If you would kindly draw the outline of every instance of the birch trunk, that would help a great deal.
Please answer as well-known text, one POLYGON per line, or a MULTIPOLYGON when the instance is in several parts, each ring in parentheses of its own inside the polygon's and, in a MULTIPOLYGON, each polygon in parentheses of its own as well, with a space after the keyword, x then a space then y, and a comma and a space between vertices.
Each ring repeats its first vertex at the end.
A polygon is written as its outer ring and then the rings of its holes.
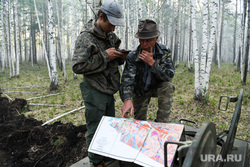
MULTIPOLYGON (((65 47, 65 41, 64 36, 65 38, 64 31, 64 27, 63 29, 64 25, 63 22, 63 18, 62 17, 61 25, 62 26, 61 29, 61 35, 62 47, 61 45, 62 49, 62 56, 63 72, 65 80, 65 82, 67 81, 67 77, 65 63, 66 56, 65 47)), ((60 8, 60 12, 61 18, 63 14, 63 7, 62 0, 59 1, 61 2, 60 5, 61 3, 60 8)))
POLYGON ((132 48, 130 46, 130 34, 129 36, 130 32, 130 0, 127 0, 127 44, 126 49, 132 48))
POLYGON ((20 58, 19 51, 19 36, 18 21, 17 9, 18 7, 18 0, 15 0, 15 21, 16 25, 15 23, 16 29, 16 34, 15 32, 16 40, 16 53, 15 51, 16 55, 16 76, 19 77, 19 71, 20 73, 19 69, 20 71, 19 62, 19 56, 20 58))
POLYGON ((49 36, 50 55, 51 69, 52 67, 51 73, 52 71, 51 78, 52 78, 51 81, 50 90, 56 90, 58 85, 57 71, 56 66, 56 57, 54 47, 53 30, 53 10, 52 1, 50 0, 48 0, 48 16, 49 14, 48 20, 49 36))
POLYGON ((206 59, 207 47, 208 31, 207 33, 208 23, 208 2, 209 1, 205 0, 203 2, 203 18, 202 35, 202 46, 201 55, 200 72, 200 86, 202 93, 202 97, 204 97, 204 93, 207 91, 204 89, 204 85, 205 86, 203 81, 204 81, 205 72, 206 64, 206 59))
POLYGON ((178 62, 179 58, 179 54, 178 56, 179 50, 178 52, 179 44, 179 22, 180 18, 179 20, 180 16, 180 0, 178 0, 178 8, 177 15, 176 24, 175 33, 175 37, 174 52, 174 61, 173 59, 174 66, 177 61, 177 66, 179 62, 179 60, 178 62))
POLYGON ((40 33, 40 37, 42 42, 43 50, 45 55, 45 59, 47 64, 48 71, 50 80, 52 80, 51 75, 50 67, 48 59, 48 57, 45 44, 43 39, 43 35, 41 34, 43 34, 41 30, 40 21, 39 19, 37 10, 36 5, 36 1, 34 0, 34 3, 35 11, 38 23, 40 33))
POLYGON ((240 63, 241 80, 242 83, 243 81, 243 56, 245 53, 245 49, 244 51, 245 45, 244 47, 245 42, 244 44, 245 38, 245 28, 246 12, 247 4, 245 0, 244 0, 243 5, 243 12, 242 16, 241 29, 241 49, 240 60, 239 65, 240 63))
POLYGON ((10 0, 9 1, 9 10, 10 8, 9 13, 9 24, 10 38, 10 42, 9 40, 10 44, 10 51, 11 63, 12 73, 12 77, 16 76, 15 75, 15 71, 14 60, 15 62, 14 51, 12 41, 12 29, 11 31, 12 24, 11 26, 12 17, 10 5, 10 3, 11 5, 10 0))
POLYGON ((102 2, 100 1, 102 0, 93 0, 93 7, 95 18, 96 18, 99 10, 100 10, 102 2))
POLYGON ((192 7, 192 2, 191 2, 192 0, 189 1, 190 5, 190 11, 189 24, 190 24, 189 28, 190 26, 189 31, 189 46, 188 61, 188 68, 190 72, 192 69, 192 65, 193 67, 192 63, 194 62, 191 62, 191 58, 193 54, 192 53, 192 9, 191 5, 192 7))
MULTIPOLYGON (((71 28, 71 50, 72 48, 71 56, 71 58, 74 53, 75 44, 76 38, 76 23, 75 18, 76 18, 74 10, 75 7, 74 6, 75 3, 72 1, 71 2, 71 8, 70 10, 72 23, 71 28)), ((73 74, 73 78, 76 79, 77 79, 77 76, 74 72, 73 74)))
POLYGON ((250 1, 248 0, 248 22, 247 26, 248 24, 247 35, 247 42, 245 50, 245 64, 244 73, 243 80, 243 84, 246 85, 247 74, 248 66, 249 51, 250 37, 250 8, 249 10, 250 6, 250 1))
POLYGON ((237 55, 236 49, 237 51, 236 47, 237 49, 236 41, 237 23, 238 9, 238 0, 236 0, 235 15, 235 20, 234 31, 233 46, 233 62, 235 66, 236 64, 236 56, 237 58, 236 54, 237 55))
POLYGON ((192 0, 192 6, 191 4, 192 12, 191 11, 192 19, 192 34, 193 50, 194 57, 195 71, 195 94, 194 99, 200 99, 201 95, 200 87, 199 76, 199 64, 198 47, 197 41, 196 28, 196 0, 192 0))
MULTIPOLYGON (((213 0, 212 5, 212 10, 211 27, 209 45, 208 55, 206 68, 204 80, 204 89, 206 90, 208 90, 209 84, 209 78, 211 69, 212 59, 214 51, 215 43, 216 28, 217 18, 218 4, 218 0, 213 0)), ((207 92, 207 91, 205 93, 205 97, 207 92)))
POLYGON ((8 8, 7 6, 8 10, 8 15, 6 11, 6 24, 7 40, 7 53, 9 54, 7 54, 9 62, 9 66, 10 78, 12 77, 12 71, 13 73, 12 68, 12 64, 11 60, 12 62, 11 53, 11 47, 10 43, 11 45, 10 30, 10 22, 9 24, 10 20, 10 1, 8 1, 8 8))
POLYGON ((5 37, 4 22, 4 4, 3 0, 1 2, 1 21, 2 27, 1 25, 2 30, 1 28, 2 34, 2 52, 1 57, 2 55, 1 59, 2 63, 2 73, 6 72, 5 71, 5 59, 6 61, 5 56, 6 51, 5 48, 5 37))

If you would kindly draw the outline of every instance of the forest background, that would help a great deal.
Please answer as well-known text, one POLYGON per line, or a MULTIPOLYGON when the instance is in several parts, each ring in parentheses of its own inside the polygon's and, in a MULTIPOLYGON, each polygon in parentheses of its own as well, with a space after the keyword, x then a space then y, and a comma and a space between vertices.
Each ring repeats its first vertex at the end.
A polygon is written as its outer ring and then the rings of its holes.
MULTIPOLYGON (((235 104, 230 104, 228 111, 218 111, 219 95, 237 96, 240 89, 244 89, 244 97, 240 122, 238 126, 237 137, 249 141, 249 133, 245 126, 249 127, 250 95, 250 88, 247 73, 249 69, 249 1, 233 0, 128 0, 117 0, 123 8, 126 25, 122 27, 116 27, 116 33, 122 40, 121 48, 134 50, 138 43, 138 39, 134 38, 139 20, 147 18, 151 18, 158 23, 161 35, 158 41, 172 50, 172 57, 176 67, 176 74, 173 80, 176 88, 171 119, 174 122, 181 118, 189 119, 197 122, 200 127, 202 122, 209 120, 215 123, 218 132, 228 129, 232 118, 235 104)), ((28 104, 24 114, 45 122, 62 114, 83 106, 79 85, 83 76, 73 74, 71 60, 74 50, 75 41, 78 35, 87 24, 90 19, 94 19, 94 12, 98 11, 102 2, 98 0, 9 0, 0 0, 1 4, 0 13, 0 58, 1 66, 0 83, 1 93, 10 99, 21 98, 28 100, 28 104)), ((58 120, 65 122, 71 122, 77 125, 85 124, 84 109, 80 109, 58 120)), ((153 99, 149 107, 148 119, 154 121, 157 106, 157 99, 153 99)), ((121 116, 120 110, 122 103, 117 92, 115 95, 117 116, 121 116)))

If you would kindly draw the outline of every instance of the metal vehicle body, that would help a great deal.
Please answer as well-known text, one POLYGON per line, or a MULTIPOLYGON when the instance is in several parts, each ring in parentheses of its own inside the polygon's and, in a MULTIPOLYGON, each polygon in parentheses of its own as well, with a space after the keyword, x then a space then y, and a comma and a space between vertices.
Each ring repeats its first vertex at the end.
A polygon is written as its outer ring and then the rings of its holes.
MULTIPOLYGON (((237 102, 229 130, 226 130, 221 133, 217 134, 216 132, 215 125, 211 122, 207 122, 203 123, 201 127, 197 129, 197 125, 195 122, 183 119, 180 119, 179 123, 187 122, 191 122, 196 126, 185 125, 185 129, 182 140, 183 141, 177 142, 166 141, 164 145, 165 157, 165 162, 167 161, 167 148, 166 150, 168 144, 177 144, 178 146, 177 153, 174 162, 172 166, 181 167, 249 167, 249 153, 248 142, 243 140, 237 139, 235 138, 238 124, 240 116, 243 97, 243 89, 241 89, 238 97, 221 96, 219 104, 219 110, 227 110, 229 102, 237 102), (221 102, 223 98, 227 100, 225 109, 221 109, 221 102), (186 141, 186 136, 190 136, 194 139, 190 141, 186 141)), ((167 167, 166 162, 165 167, 167 167)))

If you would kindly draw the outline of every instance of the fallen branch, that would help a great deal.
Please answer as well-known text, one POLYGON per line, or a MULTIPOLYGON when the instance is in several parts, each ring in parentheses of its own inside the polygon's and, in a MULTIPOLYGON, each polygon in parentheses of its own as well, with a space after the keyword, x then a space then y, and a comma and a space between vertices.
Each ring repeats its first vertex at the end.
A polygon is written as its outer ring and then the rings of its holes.
POLYGON ((63 114, 52 119, 48 121, 41 125, 43 126, 58 119, 64 116, 79 110, 85 108, 85 106, 80 107, 78 108, 63 114))
POLYGON ((9 92, 2 92, 5 93, 24 93, 22 94, 31 93, 40 93, 38 92, 19 92, 11 91, 9 92))
POLYGON ((44 87, 48 85, 35 85, 33 86, 29 86, 23 87, 9 88, 1 88, 4 89, 25 89, 35 87, 44 87))
POLYGON ((27 101, 40 98, 52 96, 61 94, 62 93, 58 93, 56 94, 51 94, 43 96, 35 97, 27 99, 26 98, 27 101))
POLYGON ((10 101, 12 101, 14 100, 10 98, 7 94, 3 93, 1 94, 5 95, 10 101))
POLYGON ((40 104, 32 103, 27 104, 30 106, 47 106, 54 107, 52 106, 61 107, 66 107, 66 105, 50 104, 40 104))

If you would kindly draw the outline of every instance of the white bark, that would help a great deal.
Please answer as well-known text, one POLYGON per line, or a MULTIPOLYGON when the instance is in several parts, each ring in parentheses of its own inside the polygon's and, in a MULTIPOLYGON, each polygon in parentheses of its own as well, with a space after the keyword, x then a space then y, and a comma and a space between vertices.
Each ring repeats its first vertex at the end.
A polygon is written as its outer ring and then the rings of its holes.
POLYGON ((47 65, 49 76, 50 80, 52 80, 51 75, 50 67, 48 59, 48 57, 46 49, 44 42, 42 33, 40 24, 40 20, 39 19, 37 10, 36 5, 36 1, 34 0, 34 3, 35 11, 38 23, 40 33, 40 37, 42 42, 43 50, 45 54, 45 58, 47 65))
POLYGON ((14 52, 12 40, 12 29, 11 31, 12 24, 11 26, 12 16, 13 16, 11 12, 11 10, 10 3, 11 5, 10 0, 9 1, 9 26, 10 38, 10 42, 9 40, 10 44, 10 51, 11 63, 12 73, 12 77, 16 76, 15 75, 15 71, 14 60, 15 62, 14 52))
POLYGON ((101 5, 101 0, 93 0, 93 5, 92 3, 93 7, 93 8, 95 16, 97 16, 99 9, 100 11, 101 6, 100 3, 101 5))
MULTIPOLYGON (((212 3, 212 10, 211 27, 211 32, 210 36, 209 45, 208 55, 206 68, 204 80, 204 87, 207 91, 208 90, 209 84, 209 78, 211 69, 212 59, 214 51, 215 41, 216 30, 217 28, 216 29, 217 18, 218 4, 218 0, 213 0, 212 3)), ((205 95, 206 97, 206 94, 205 95)))
POLYGON ((53 10, 52 1, 50 0, 48 0, 48 14, 49 16, 48 21, 49 37, 50 54, 50 59, 52 71, 51 69, 52 74, 51 77, 51 82, 50 89, 53 90, 57 89, 58 83, 57 73, 56 64, 56 57, 54 47, 53 29, 53 10))
POLYGON ((11 42, 10 37, 10 27, 9 29, 10 25, 8 19, 8 15, 11 15, 10 14, 10 9, 9 5, 10 7, 10 2, 8 2, 8 7, 5 7, 8 9, 8 13, 7 15, 7 10, 6 12, 6 16, 5 18, 6 24, 7 40, 7 54, 9 62, 9 66, 10 78, 12 77, 12 68, 11 57, 10 42, 11 44, 10 40, 11 42))
POLYGON ((207 48, 208 34, 207 30, 208 26, 208 2, 207 0, 203 0, 203 18, 202 35, 202 48, 201 55, 200 72, 200 87, 202 92, 202 96, 204 97, 204 93, 207 91, 204 89, 204 85, 205 86, 203 81, 204 81, 205 72, 206 64, 206 58, 207 48))
POLYGON ((75 54, 74 53, 75 44, 76 38, 76 23, 75 18, 76 18, 74 9, 75 9, 74 3, 75 4, 72 0, 71 2, 71 11, 70 9, 71 13, 71 19, 72 23, 71 28, 71 42, 72 48, 71 46, 72 50, 71 55, 75 54))
POLYGON ((1 54, 2 58, 1 56, 2 69, 2 73, 4 73, 5 69, 5 59, 6 61, 5 56, 6 51, 5 48, 5 37, 4 22, 4 15, 3 17, 4 13, 4 5, 3 0, 1 2, 1 23, 2 25, 0 26, 2 29, 1 28, 2 34, 2 45, 1 54))
POLYGON ((195 99, 199 98, 201 94, 200 90, 199 73, 199 64, 198 47, 197 41, 196 28, 196 0, 192 0, 191 8, 192 8, 191 12, 192 18, 192 34, 193 50, 194 57, 195 69, 195 99))
POLYGON ((130 32, 130 0, 125 1, 128 3, 126 3, 127 7, 127 45, 126 49, 127 49, 131 48, 130 43, 130 34, 129 36, 130 32))
MULTIPOLYGON (((218 67, 220 70, 220 44, 221 30, 222 15, 223 10, 222 12, 222 8, 223 4, 220 4, 218 17, 217 30, 217 52, 216 56, 217 55, 218 67)), ((223 3, 225 2, 221 1, 219 2, 223 3)))
MULTIPOLYGON (((65 81, 65 82, 67 81, 67 77, 65 63, 66 56, 65 45, 65 41, 64 37, 65 37, 63 25, 63 20, 61 23, 62 27, 61 28, 61 40, 62 44, 61 42, 62 54, 62 58, 63 70, 65 81)), ((61 2, 61 6, 60 10, 61 8, 60 13, 62 17, 63 11, 63 5, 61 2)))
POLYGON ((15 7, 15 19, 16 25, 15 23, 16 27, 16 34, 15 32, 16 38, 16 53, 15 51, 16 55, 16 76, 19 77, 20 68, 19 65, 19 55, 20 57, 19 52, 20 54, 19 47, 19 34, 18 19, 17 9, 18 7, 18 0, 15 0, 14 7, 15 5, 14 9, 15 7))
MULTIPOLYGON (((74 9, 75 9, 75 5, 74 7, 75 2, 73 1, 71 1, 70 14, 71 12, 71 19, 72 23, 71 28, 71 47, 72 49, 71 56, 73 56, 75 47, 76 35, 76 23, 75 19, 76 17, 74 9)), ((78 78, 77 77, 77 76, 74 72, 73 75, 74 79, 78 78)))

